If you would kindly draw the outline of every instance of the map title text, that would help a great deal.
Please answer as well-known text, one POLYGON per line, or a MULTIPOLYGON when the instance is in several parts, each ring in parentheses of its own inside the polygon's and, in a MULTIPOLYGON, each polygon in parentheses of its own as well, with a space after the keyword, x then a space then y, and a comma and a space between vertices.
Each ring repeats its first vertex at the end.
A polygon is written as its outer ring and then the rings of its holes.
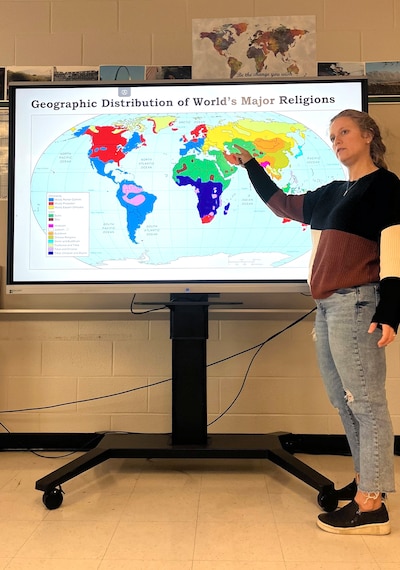
POLYGON ((110 108, 111 109, 133 108, 137 109, 158 108, 171 108, 176 106, 180 108, 201 107, 211 108, 218 107, 228 107, 233 106, 254 107, 279 106, 288 107, 294 105, 306 106, 327 105, 336 103, 335 97, 331 96, 310 96, 297 95, 289 97, 285 95, 268 98, 260 96, 259 97, 243 96, 239 98, 225 97, 206 98, 202 97, 187 97, 179 100, 152 98, 148 99, 128 98, 109 99, 93 100, 89 99, 85 100, 81 99, 73 101, 41 101, 37 99, 33 100, 31 104, 34 109, 44 109, 56 111, 63 110, 69 110, 74 111, 84 109, 110 108))

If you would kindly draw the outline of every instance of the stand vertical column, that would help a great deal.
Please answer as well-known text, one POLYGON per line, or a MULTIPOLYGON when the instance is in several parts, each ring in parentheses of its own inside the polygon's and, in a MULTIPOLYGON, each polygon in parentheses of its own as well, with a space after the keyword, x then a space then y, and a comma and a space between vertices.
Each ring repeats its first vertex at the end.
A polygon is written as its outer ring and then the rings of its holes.
POLYGON ((192 444, 197 445, 205 445, 207 441, 207 403, 206 344, 208 336, 208 294, 171 294, 171 301, 168 305, 170 310, 170 337, 172 341, 172 445, 178 445, 192 444))

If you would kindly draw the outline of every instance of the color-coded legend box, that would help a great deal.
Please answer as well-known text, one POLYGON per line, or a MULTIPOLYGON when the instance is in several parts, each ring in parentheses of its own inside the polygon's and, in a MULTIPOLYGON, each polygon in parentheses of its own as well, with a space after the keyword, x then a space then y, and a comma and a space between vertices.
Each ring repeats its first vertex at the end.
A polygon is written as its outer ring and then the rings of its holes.
POLYGON ((47 256, 73 257, 83 257, 89 255, 90 210, 89 193, 64 192, 66 193, 47 193, 47 256))

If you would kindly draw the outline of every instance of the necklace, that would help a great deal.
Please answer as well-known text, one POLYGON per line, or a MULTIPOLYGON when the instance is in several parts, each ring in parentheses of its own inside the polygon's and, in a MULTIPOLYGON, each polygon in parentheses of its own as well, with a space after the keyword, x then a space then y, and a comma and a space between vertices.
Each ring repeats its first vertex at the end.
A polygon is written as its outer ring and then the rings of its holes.
POLYGON ((346 196, 349 191, 358 183, 359 179, 358 179, 354 181, 349 181, 348 179, 347 183, 346 188, 343 194, 343 196, 346 196))

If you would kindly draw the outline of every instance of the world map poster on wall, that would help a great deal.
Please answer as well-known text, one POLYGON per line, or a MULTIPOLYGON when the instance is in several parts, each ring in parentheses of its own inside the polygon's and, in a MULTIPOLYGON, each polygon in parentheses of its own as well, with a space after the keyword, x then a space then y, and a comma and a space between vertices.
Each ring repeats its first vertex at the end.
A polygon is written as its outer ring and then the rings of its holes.
POLYGON ((197 79, 237 79, 263 77, 269 78, 317 76, 316 51, 316 16, 298 16, 282 17, 276 16, 266 18, 197 19, 192 20, 192 35, 193 57, 192 78, 197 79))

